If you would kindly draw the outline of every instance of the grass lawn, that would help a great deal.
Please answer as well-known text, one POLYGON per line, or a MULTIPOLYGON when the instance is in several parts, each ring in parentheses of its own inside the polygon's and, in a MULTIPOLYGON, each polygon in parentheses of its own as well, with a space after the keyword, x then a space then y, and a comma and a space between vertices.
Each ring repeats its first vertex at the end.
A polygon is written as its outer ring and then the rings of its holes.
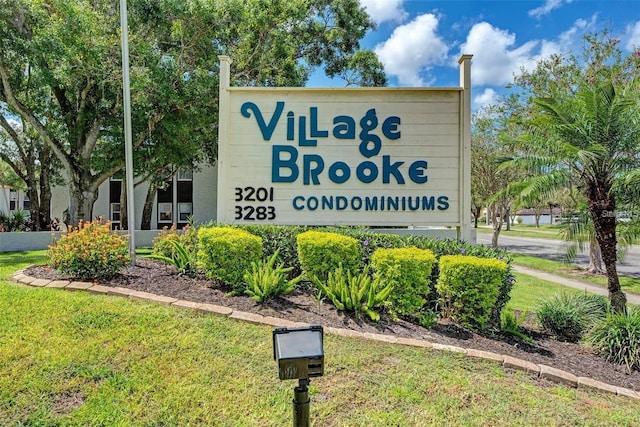
MULTIPOLYGON (((208 314, 127 299, 51 289, 29 288, 6 282, 12 272, 27 264, 44 262, 43 251, 0 255, 0 425, 169 425, 278 426, 291 425, 294 381, 279 382, 272 354, 271 327, 248 324, 208 314)), ((507 372, 495 362, 473 359, 464 355, 335 336, 325 335, 326 376, 314 379, 310 387, 312 423, 317 426, 544 425, 640 425, 638 401, 614 395, 568 388, 552 383, 538 381, 521 372, 507 372)), ((520 309, 533 303, 519 300, 545 284, 527 284, 527 277, 518 277, 512 304, 520 309)))
POLYGON ((585 292, 580 290, 564 286, 528 275, 515 272, 514 276, 516 280, 513 288, 511 292, 511 298, 506 308, 530 313, 534 313, 541 301, 561 292, 574 293, 585 292))
MULTIPOLYGON (((580 270, 572 266, 559 262, 520 254, 510 253, 514 264, 551 273, 570 278, 588 282, 607 288, 607 279, 606 275, 597 276, 584 273, 580 270)), ((619 276, 620 283, 623 290, 626 291, 640 294, 640 278, 636 278, 627 276, 619 276)))
MULTIPOLYGON (((532 238, 542 238, 558 240, 563 240, 561 232, 564 230, 565 226, 561 225, 555 225, 541 224, 539 229, 532 225, 511 225, 511 230, 507 231, 506 224, 504 224, 499 236, 523 237, 532 238)), ((492 227, 481 226, 476 229, 478 233, 488 234, 492 234, 492 227)))

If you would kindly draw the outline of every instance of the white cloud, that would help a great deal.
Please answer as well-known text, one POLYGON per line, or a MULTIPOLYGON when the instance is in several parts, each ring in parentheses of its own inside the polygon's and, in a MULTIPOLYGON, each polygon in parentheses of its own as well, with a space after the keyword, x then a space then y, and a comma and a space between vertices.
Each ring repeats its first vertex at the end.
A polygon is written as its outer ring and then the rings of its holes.
POLYGON ((625 48, 630 51, 635 49, 640 51, 640 20, 633 25, 629 25, 626 30, 628 38, 626 45, 625 43, 625 48))
POLYGON ((403 9, 404 0, 359 0, 361 6, 365 7, 372 20, 379 24, 386 21, 401 23, 407 19, 408 13, 403 9))
POLYGON ((429 70, 432 66, 445 64, 449 48, 441 37, 437 34, 438 18, 432 14, 425 14, 417 17, 412 21, 395 29, 388 40, 377 45, 374 50, 380 60, 384 65, 387 74, 397 77, 400 85, 417 86, 422 86, 426 83, 420 75, 421 72, 429 70))
POLYGON ((468 54, 473 54, 472 73, 472 82, 474 86, 491 85, 503 85, 511 81, 514 73, 518 72, 521 67, 529 68, 535 64, 536 57, 534 51, 541 44, 537 41, 530 41, 519 47, 515 46, 516 38, 514 34, 494 27, 486 22, 482 22, 473 26, 468 35, 466 41, 461 47, 461 53, 468 54))
POLYGON ((490 88, 486 88, 482 93, 474 97, 473 100, 474 107, 479 108, 487 105, 496 104, 498 101, 498 93, 494 90, 490 88))
POLYGON ((593 15, 590 20, 580 19, 576 20, 572 26, 567 30, 558 35, 556 39, 552 41, 546 40, 542 40, 540 49, 536 59, 546 58, 554 54, 569 54, 573 52, 579 51, 583 48, 582 44, 584 34, 596 31, 597 25, 597 15, 593 15))
MULTIPOLYGON (((561 0, 546 0, 544 5, 540 7, 533 9, 529 10, 528 14, 532 17, 539 19, 543 16, 549 14, 553 10, 561 7, 564 2, 561 0)), ((571 3, 572 0, 567 0, 566 3, 571 3)))

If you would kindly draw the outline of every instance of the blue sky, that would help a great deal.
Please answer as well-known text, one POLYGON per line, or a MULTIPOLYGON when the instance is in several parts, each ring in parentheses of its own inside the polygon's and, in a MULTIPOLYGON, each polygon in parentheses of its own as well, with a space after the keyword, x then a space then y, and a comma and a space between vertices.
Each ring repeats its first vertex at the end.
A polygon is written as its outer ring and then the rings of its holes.
MULTIPOLYGON (((521 67, 530 69, 538 60, 555 53, 580 53, 583 49, 583 35, 607 29, 618 39, 623 50, 630 52, 640 49, 640 0, 359 0, 379 27, 362 39, 362 45, 375 51, 385 67, 390 86, 414 86, 418 87, 455 86, 459 85, 458 59, 461 54, 472 54, 472 100, 474 109, 494 102, 521 67)), ((343 82, 327 80, 316 73, 309 82, 308 86, 342 86, 343 82)))

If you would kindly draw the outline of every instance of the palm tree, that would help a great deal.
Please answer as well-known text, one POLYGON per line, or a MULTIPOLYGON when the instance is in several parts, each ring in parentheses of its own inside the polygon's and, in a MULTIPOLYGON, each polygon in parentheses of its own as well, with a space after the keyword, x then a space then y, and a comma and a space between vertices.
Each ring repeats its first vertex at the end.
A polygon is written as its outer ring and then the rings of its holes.
POLYGON ((533 101, 542 114, 532 121, 534 134, 530 140, 535 142, 538 152, 552 153, 544 158, 533 156, 522 156, 532 165, 537 163, 538 167, 546 163, 549 172, 536 182, 535 186, 539 189, 548 184, 559 184, 571 176, 576 179, 578 188, 585 196, 588 209, 607 274, 609 296, 613 310, 618 312, 626 310, 626 297, 620 286, 617 272, 616 195, 614 189, 615 182, 640 167, 640 159, 637 154, 640 147, 640 105, 637 99, 617 90, 612 81, 606 81, 600 84, 581 84, 573 97, 557 98, 538 98, 533 101))

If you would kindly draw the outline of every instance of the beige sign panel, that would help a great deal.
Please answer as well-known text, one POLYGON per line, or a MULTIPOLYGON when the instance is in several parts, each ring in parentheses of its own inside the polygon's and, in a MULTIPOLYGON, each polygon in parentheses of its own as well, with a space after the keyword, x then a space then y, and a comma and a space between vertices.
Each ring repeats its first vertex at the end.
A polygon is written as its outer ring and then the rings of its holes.
MULTIPOLYGON (((451 88, 360 88, 329 89, 291 88, 237 88, 228 86, 229 58, 221 57, 218 205, 218 222, 320 225, 413 226, 450 226, 463 227, 470 222, 469 191, 469 92, 466 86, 451 88)), ((470 56, 461 58, 461 82, 467 78, 470 56)))

